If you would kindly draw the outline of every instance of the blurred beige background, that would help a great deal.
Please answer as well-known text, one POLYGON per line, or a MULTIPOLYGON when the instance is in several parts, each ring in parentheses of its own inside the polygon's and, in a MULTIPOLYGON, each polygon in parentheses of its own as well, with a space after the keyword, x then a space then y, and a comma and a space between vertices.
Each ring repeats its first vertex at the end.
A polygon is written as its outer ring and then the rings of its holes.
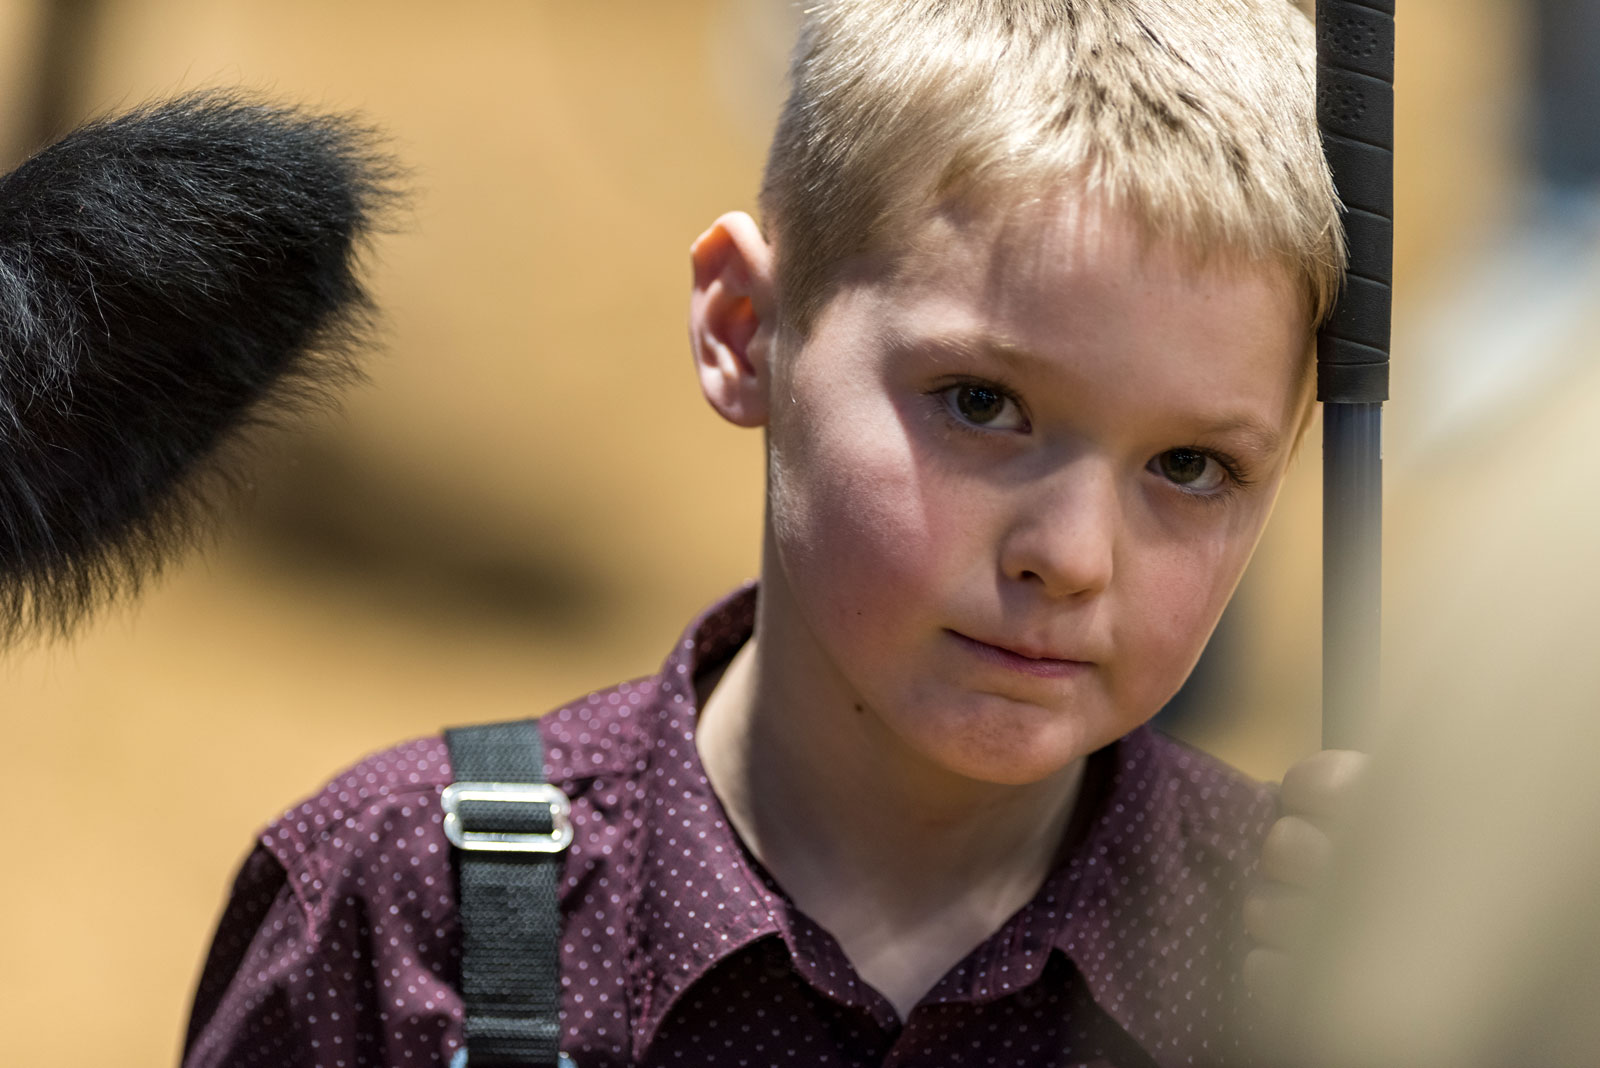
MULTIPOLYGON (((452 723, 536 713, 574 694, 652 670, 697 609, 755 570, 761 499, 760 437, 722 426, 698 398, 683 337, 688 242, 721 210, 752 207, 767 129, 778 103, 791 14, 780 0, 471 0, 455 4, 361 0, 0 0, 0 141, 10 165, 37 141, 39 116, 61 123, 195 86, 240 83, 318 107, 356 110, 387 131, 414 175, 414 204, 403 231, 377 243, 371 277, 385 313, 386 347, 342 413, 270 439, 248 504, 211 551, 176 570, 134 608, 109 612, 68 645, 12 651, 0 660, 11 812, 0 838, 0 1033, 16 1063, 96 1066, 174 1063, 192 982, 232 871, 262 823, 364 753, 452 723), (70 7, 68 63, 46 64, 48 31, 70 7)), ((1398 313, 1504 220, 1513 187, 1522 12, 1511 0, 1406 0, 1400 30, 1398 313)), ((1316 747, 1319 493, 1314 435, 1233 612, 1221 713, 1189 721, 1190 737, 1264 777, 1316 747)), ((1396 402, 1412 401, 1404 362, 1397 370, 1396 402)), ((1397 402, 1389 425, 1403 439, 1409 409, 1397 402)))

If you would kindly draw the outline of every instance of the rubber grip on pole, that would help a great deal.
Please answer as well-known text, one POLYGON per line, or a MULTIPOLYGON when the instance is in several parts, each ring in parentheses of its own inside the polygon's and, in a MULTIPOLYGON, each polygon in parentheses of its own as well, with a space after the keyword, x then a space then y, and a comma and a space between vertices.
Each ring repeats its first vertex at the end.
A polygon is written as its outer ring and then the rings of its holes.
POLYGON ((1339 194, 1350 257, 1348 279, 1335 308, 1318 339, 1318 400, 1335 403, 1380 403, 1388 398, 1392 268, 1394 0, 1318 0, 1316 18, 1318 43, 1317 106, 1325 153, 1339 194))

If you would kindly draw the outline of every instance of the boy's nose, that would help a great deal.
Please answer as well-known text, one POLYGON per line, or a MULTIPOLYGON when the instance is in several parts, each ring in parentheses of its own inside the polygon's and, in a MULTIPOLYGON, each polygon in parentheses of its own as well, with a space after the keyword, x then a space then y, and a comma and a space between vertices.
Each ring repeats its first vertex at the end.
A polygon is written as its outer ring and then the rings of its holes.
POLYGON ((1102 591, 1111 583, 1121 506, 1112 473, 1087 464, 1073 466, 1027 488, 1021 506, 1001 545, 1000 566, 1008 579, 1036 585, 1047 595, 1056 598, 1085 597, 1102 591))

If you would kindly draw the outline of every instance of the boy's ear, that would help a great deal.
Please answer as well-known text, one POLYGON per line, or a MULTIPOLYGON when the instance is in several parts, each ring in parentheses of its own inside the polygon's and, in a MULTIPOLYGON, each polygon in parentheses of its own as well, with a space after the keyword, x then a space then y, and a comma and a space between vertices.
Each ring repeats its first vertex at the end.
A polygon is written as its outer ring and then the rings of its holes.
POLYGON ((732 424, 747 427, 765 426, 769 412, 770 357, 776 332, 771 249, 754 220, 743 211, 722 215, 690 246, 693 275, 689 320, 691 344, 702 391, 714 409, 732 424))

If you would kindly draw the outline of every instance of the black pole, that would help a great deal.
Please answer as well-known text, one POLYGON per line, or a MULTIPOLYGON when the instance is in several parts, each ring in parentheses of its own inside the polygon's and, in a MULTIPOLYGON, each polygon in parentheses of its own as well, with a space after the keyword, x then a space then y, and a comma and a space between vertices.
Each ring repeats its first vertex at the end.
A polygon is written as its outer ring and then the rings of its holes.
POLYGON ((1324 405, 1323 743, 1328 748, 1358 748, 1358 727, 1376 707, 1379 690, 1382 474, 1381 463, 1381 408, 1388 395, 1392 267, 1394 0, 1317 0, 1317 114, 1325 151, 1339 196, 1350 255, 1348 279, 1333 313, 1318 338, 1318 398, 1324 405))
POLYGON ((1361 748, 1356 737, 1364 714, 1376 707, 1379 693, 1381 602, 1381 477, 1380 434, 1381 404, 1330 403, 1324 409, 1324 466, 1323 743, 1326 748, 1361 748))

